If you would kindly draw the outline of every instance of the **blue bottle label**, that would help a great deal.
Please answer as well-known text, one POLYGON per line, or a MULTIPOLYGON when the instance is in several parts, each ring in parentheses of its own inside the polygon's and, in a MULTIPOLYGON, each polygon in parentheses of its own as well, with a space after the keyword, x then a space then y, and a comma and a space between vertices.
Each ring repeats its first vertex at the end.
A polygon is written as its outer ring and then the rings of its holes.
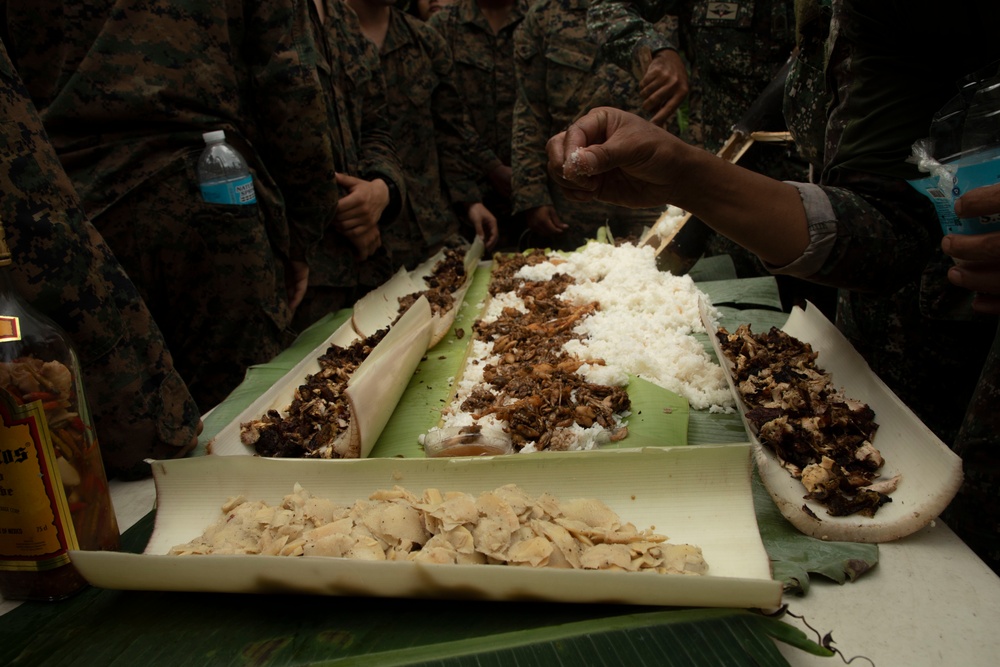
POLYGON ((232 205, 247 205, 257 203, 252 179, 249 175, 241 179, 222 182, 207 183, 200 186, 204 201, 215 204, 232 205))
POLYGON ((1000 231, 1000 214, 960 219, 954 211, 954 201, 969 190, 1000 182, 1000 149, 994 148, 984 151, 978 151, 948 164, 951 169, 949 178, 943 179, 935 175, 909 181, 913 187, 930 199, 936 210, 944 234, 978 234, 1000 231))

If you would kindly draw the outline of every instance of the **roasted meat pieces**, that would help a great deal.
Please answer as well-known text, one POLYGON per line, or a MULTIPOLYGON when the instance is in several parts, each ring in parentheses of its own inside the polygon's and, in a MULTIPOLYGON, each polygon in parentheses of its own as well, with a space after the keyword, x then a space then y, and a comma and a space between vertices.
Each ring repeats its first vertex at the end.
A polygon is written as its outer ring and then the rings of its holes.
POLYGON ((426 297, 431 306, 432 312, 439 315, 449 311, 455 306, 455 293, 465 284, 467 277, 464 252, 451 248, 444 250, 444 257, 436 263, 430 275, 424 278, 424 282, 429 286, 426 290, 415 292, 400 298, 400 314, 404 313, 412 304, 422 296, 426 297))
POLYGON ((746 416, 763 445, 773 451, 781 465, 802 482, 807 492, 805 498, 823 505, 831 516, 863 515, 871 518, 883 504, 891 500, 888 495, 898 482, 898 478, 877 481, 884 461, 872 442, 878 427, 874 412, 865 404, 846 397, 833 385, 829 376, 815 364, 817 355, 810 346, 776 328, 762 334, 752 333, 748 325, 742 325, 732 334, 720 327, 717 336, 724 354, 733 365, 734 383, 748 410, 746 416))
POLYGON ((343 437, 351 423, 351 407, 345 394, 351 375, 389 331, 384 329, 372 336, 358 340, 347 347, 332 345, 318 359, 320 371, 306 377, 305 382, 296 389, 293 399, 283 415, 277 410, 270 410, 259 419, 241 424, 241 442, 253 447, 259 456, 294 458, 358 458, 359 452, 353 451, 350 439, 343 437))
POLYGON ((490 296, 514 291, 524 304, 528 312, 506 307, 498 318, 489 322, 478 320, 473 327, 477 339, 492 342, 492 353, 500 359, 485 366, 483 373, 484 385, 474 390, 461 404, 461 411, 472 413, 475 420, 491 414, 506 425, 515 449, 520 450, 531 442, 536 450, 563 450, 575 448, 575 437, 567 429, 575 424, 586 429, 596 424, 609 431, 611 440, 623 439, 627 433, 625 427, 616 425, 615 415, 625 413, 631 408, 626 388, 589 383, 577 371, 584 362, 566 353, 563 348, 564 342, 580 336, 572 331, 577 323, 599 307, 597 302, 573 306, 558 297, 574 279, 562 273, 547 281, 525 281, 513 277, 523 265, 550 260, 543 252, 499 258, 489 288, 490 296))

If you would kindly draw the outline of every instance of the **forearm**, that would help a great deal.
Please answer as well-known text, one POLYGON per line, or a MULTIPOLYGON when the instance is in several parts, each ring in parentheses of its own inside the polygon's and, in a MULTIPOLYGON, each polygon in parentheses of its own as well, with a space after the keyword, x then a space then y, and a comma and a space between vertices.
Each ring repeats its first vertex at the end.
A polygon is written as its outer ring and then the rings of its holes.
POLYGON ((779 267, 792 263, 801 256, 809 244, 809 232, 806 215, 799 192, 794 186, 739 167, 697 148, 691 148, 675 163, 671 203, 692 213, 718 232, 752 251, 767 263, 779 267))

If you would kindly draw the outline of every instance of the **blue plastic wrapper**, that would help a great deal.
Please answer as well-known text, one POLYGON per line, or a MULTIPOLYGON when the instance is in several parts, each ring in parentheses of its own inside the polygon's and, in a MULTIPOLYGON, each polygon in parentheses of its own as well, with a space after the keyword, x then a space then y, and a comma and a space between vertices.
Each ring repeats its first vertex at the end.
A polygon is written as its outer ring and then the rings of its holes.
POLYGON ((958 81, 959 93, 935 114, 929 129, 929 136, 914 143, 910 161, 916 163, 920 171, 928 173, 927 177, 908 181, 914 188, 929 198, 935 207, 944 234, 976 234, 1000 231, 1000 215, 960 219, 954 212, 955 201, 963 194, 975 188, 1000 183, 1000 60, 958 81))

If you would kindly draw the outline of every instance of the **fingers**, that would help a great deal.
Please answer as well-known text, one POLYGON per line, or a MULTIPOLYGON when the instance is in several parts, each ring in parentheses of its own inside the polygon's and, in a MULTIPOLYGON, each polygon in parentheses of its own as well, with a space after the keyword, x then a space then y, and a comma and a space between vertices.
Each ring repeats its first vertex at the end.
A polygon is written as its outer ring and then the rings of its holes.
POLYGON ((660 88, 644 96, 643 110, 653 114, 650 121, 664 128, 668 119, 675 113, 682 103, 688 92, 686 87, 682 88, 675 87, 670 89, 660 88))
POLYGON ((363 182, 362 179, 346 174, 340 173, 336 173, 335 177, 338 185, 350 189, 363 182))
POLYGON ((356 251, 356 255, 361 262, 373 255, 381 245, 381 239, 377 226, 374 230, 366 234, 351 239, 356 251))
POLYGON ((956 201, 955 210, 958 215, 963 218, 1000 214, 1000 183, 993 185, 972 189, 956 201))
POLYGON ((683 96, 675 96, 660 106, 658 110, 653 115, 649 121, 661 127, 666 127, 669 120, 679 107, 683 100, 683 96))
POLYGON ((604 141, 606 137, 607 118, 604 110, 598 109, 590 112, 575 122, 565 131, 551 138, 547 144, 548 166, 549 174, 558 185, 567 190, 567 196, 576 199, 586 199, 591 198, 579 192, 587 193, 594 192, 598 186, 592 175, 596 172, 597 164, 591 153, 590 146, 604 141))
POLYGON ((498 224, 495 218, 491 216, 483 219, 481 224, 477 225, 476 233, 483 239, 484 246, 486 250, 490 250, 496 243, 499 237, 498 224))
POLYGON ((1000 231, 986 234, 969 235, 949 234, 942 239, 941 247, 944 252, 957 260, 976 262, 995 262, 1000 267, 1000 231))
POLYGON ((979 293, 975 295, 972 304, 973 310, 980 313, 991 315, 1000 315, 1000 296, 994 295, 988 295, 979 293))
POLYGON ((569 226, 562 222, 554 208, 550 206, 542 206, 528 212, 527 219, 527 224, 532 231, 544 236, 554 236, 562 234, 569 226))
POLYGON ((308 265, 304 262, 292 260, 286 268, 285 279, 287 296, 291 310, 294 311, 302 301, 308 286, 309 269, 308 265))
POLYGON ((945 253, 956 259, 957 264, 948 270, 948 280, 957 286, 976 292, 972 306, 975 311, 990 314, 1000 314, 1000 231, 995 233, 974 235, 947 235, 942 241, 942 248, 945 253))

